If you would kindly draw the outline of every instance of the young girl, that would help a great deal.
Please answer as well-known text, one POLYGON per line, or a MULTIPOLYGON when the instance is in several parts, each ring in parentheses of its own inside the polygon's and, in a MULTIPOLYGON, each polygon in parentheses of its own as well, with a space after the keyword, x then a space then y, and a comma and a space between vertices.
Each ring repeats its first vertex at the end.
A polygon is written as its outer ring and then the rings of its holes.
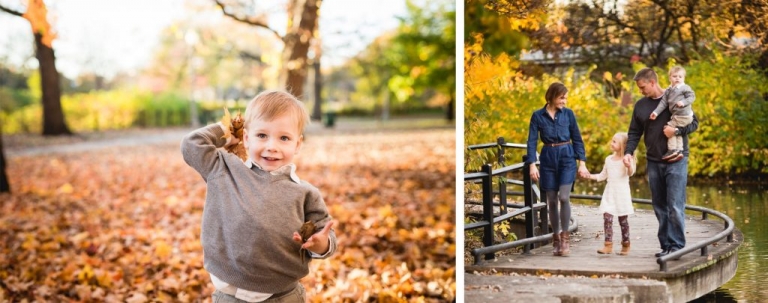
POLYGON ((622 237, 622 249, 619 255, 628 255, 630 248, 629 228, 628 221, 628 215, 634 213, 629 183, 629 177, 634 174, 636 167, 636 160, 633 155, 631 164, 623 164, 623 157, 628 139, 627 133, 621 132, 614 135, 610 145, 613 151, 612 155, 607 157, 601 174, 591 174, 588 179, 599 181, 607 180, 607 181, 599 208, 599 210, 603 212, 605 240, 604 247, 596 252, 603 254, 608 254, 613 252, 613 217, 618 216, 622 237))

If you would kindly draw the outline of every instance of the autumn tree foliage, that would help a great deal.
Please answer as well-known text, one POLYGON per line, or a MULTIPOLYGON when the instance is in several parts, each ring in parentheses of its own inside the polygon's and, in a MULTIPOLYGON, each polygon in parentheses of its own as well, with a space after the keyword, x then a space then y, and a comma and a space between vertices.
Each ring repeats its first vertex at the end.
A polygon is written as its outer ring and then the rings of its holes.
POLYGON ((388 119, 391 112, 397 113, 427 108, 444 108, 446 121, 450 123, 455 119, 455 69, 455 5, 450 1, 406 1, 407 15, 400 17, 400 24, 395 30, 385 33, 378 37, 363 50, 341 66, 333 68, 326 81, 329 99, 349 100, 348 106, 363 109, 371 109, 384 120, 388 119))
POLYGON ((545 20, 547 7, 553 1, 549 0, 465 0, 465 8, 464 12, 465 20, 471 20, 471 22, 465 21, 465 43, 474 44, 478 41, 483 41, 479 46, 489 55, 494 56, 504 53, 511 55, 517 55, 531 43, 525 32, 537 30, 541 23, 545 20))
POLYGON ((286 10, 288 19, 286 32, 283 36, 276 30, 269 26, 267 19, 267 13, 253 11, 257 0, 214 0, 225 15, 237 21, 253 26, 264 28, 270 31, 285 44, 282 53, 280 80, 281 85, 292 94, 300 98, 304 99, 304 85, 306 80, 309 61, 308 56, 311 43, 316 37, 321 0, 288 0, 286 10))
MULTIPOLYGON (((547 87, 555 81, 564 83, 569 90, 567 107, 572 108, 578 119, 587 150, 588 168, 599 169, 601 163, 588 159, 603 159, 612 152, 606 144, 617 130, 626 130, 631 119, 632 105, 641 95, 631 78, 641 68, 649 66, 656 70, 662 88, 669 85, 667 74, 670 67, 680 63, 669 57, 663 66, 650 66, 643 60, 631 62, 626 58, 607 54, 600 61, 566 62, 557 72, 528 73, 520 54, 502 52, 496 55, 487 52, 483 33, 474 33, 465 46, 464 77, 465 81, 464 124, 465 145, 496 142, 497 137, 504 137, 507 142, 526 143, 530 114, 544 105, 544 94, 547 87), (610 60, 627 59, 622 68, 611 65, 610 60)), ((768 170, 767 128, 763 127, 768 111, 766 100, 768 89, 765 71, 758 68, 760 59, 753 51, 709 46, 705 57, 703 51, 684 65, 687 72, 686 81, 696 92, 694 110, 703 122, 690 139, 691 157, 688 169, 691 175, 700 177, 767 174, 768 170), (734 143, 726 146, 719 143, 726 141, 734 143), (723 85, 722 79, 729 79, 727 85, 723 85)), ((496 157, 491 150, 467 152, 464 167, 465 172, 478 170, 482 164, 493 162, 496 157)), ((561 33, 584 28, 576 26, 565 27, 560 15, 556 15, 542 24, 541 28, 561 33)), ((510 153, 507 164, 520 162, 522 155, 510 153)), ((641 144, 637 153, 642 168, 645 147, 641 144)), ((550 45, 560 45, 568 41, 551 40, 550 45)), ((510 20, 512 25, 519 20, 510 20)))
MULTIPOLYGON (((715 49, 738 55, 756 55, 761 58, 756 67, 763 69, 768 68, 768 22, 764 17, 768 10, 768 0, 734 1, 634 0, 630 1, 616 0, 583 0, 549 4, 547 13, 548 18, 540 20, 542 25, 525 34, 530 42, 529 48, 541 51, 561 65, 576 64, 599 64, 598 72, 621 69, 629 71, 632 63, 639 61, 646 65, 661 67, 666 65, 671 58, 682 65, 704 57, 709 57, 715 49)), ((486 6, 487 10, 508 16, 504 11, 491 6, 486 6)), ((515 20, 525 20, 519 13, 515 20)))
POLYGON ((24 18, 29 21, 34 36, 36 57, 39 64, 39 70, 41 78, 43 113, 43 117, 42 122, 43 126, 42 133, 45 135, 64 135, 72 133, 66 125, 61 104, 61 90, 59 82, 59 74, 55 65, 55 56, 52 43, 56 36, 47 18, 48 14, 47 8, 43 0, 28 0, 26 12, 22 13, 0 4, 0 10, 10 14, 24 18))

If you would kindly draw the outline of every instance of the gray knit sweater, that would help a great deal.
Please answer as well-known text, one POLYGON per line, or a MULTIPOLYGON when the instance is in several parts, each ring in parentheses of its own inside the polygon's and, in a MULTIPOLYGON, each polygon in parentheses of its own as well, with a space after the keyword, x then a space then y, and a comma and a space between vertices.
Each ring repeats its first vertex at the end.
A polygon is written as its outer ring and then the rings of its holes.
POLYGON ((694 114, 692 110, 692 104, 695 100, 695 94, 691 87, 684 83, 677 86, 666 89, 659 104, 653 112, 660 115, 663 110, 668 108, 672 116, 691 116, 694 114), (679 101, 683 101, 684 106, 680 107, 675 104, 679 101))
MULTIPOLYGON (((300 245, 292 240, 293 231, 298 231, 303 223, 312 220, 320 231, 331 219, 324 202, 318 189, 303 180, 300 184, 292 181, 288 175, 274 175, 257 168, 248 168, 239 157, 217 148, 225 145, 224 132, 217 123, 191 132, 182 140, 181 149, 185 162, 201 174, 208 186, 202 221, 201 240, 204 252, 204 266, 206 270, 222 280, 238 288, 265 293, 280 293, 294 288, 300 279, 308 274, 308 258, 301 256, 300 245)), ((335 234, 330 232, 330 251, 336 248, 335 234)), ((333 250, 324 256, 331 256, 333 250)))

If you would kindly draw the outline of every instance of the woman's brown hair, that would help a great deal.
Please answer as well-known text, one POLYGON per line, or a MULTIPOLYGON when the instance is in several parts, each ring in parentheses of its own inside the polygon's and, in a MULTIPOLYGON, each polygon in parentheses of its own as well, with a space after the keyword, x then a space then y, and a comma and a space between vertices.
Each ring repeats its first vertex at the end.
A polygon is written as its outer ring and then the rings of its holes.
POLYGON ((568 90, 565 85, 559 82, 555 82, 550 85, 545 95, 545 97, 547 104, 551 103, 552 101, 561 96, 565 95, 568 91, 568 90))

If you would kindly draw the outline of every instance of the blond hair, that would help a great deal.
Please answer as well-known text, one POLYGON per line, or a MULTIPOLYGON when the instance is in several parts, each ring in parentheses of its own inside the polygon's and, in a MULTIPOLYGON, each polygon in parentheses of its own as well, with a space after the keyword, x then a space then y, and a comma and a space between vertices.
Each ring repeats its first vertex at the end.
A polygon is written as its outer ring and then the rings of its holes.
POLYGON ((686 76, 686 70, 681 66, 672 66, 674 67, 670 68, 669 73, 670 77, 673 73, 680 71, 678 72, 682 72, 682 75, 685 76, 686 76))
POLYGON ((303 103, 287 92, 283 91, 272 90, 263 92, 254 97, 248 104, 245 113, 245 122, 246 128, 254 121, 258 120, 271 121, 276 118, 287 114, 297 119, 297 125, 300 133, 303 133, 305 126, 309 124, 310 119, 308 113, 304 107, 303 103))
MULTIPOLYGON (((620 148, 619 152, 619 156, 624 156, 626 150, 626 146, 628 141, 628 133, 624 132, 617 132, 614 136, 614 138, 617 138, 619 143, 620 148)), ((632 173, 636 172, 636 167, 637 159, 633 152, 632 157, 632 173)))

